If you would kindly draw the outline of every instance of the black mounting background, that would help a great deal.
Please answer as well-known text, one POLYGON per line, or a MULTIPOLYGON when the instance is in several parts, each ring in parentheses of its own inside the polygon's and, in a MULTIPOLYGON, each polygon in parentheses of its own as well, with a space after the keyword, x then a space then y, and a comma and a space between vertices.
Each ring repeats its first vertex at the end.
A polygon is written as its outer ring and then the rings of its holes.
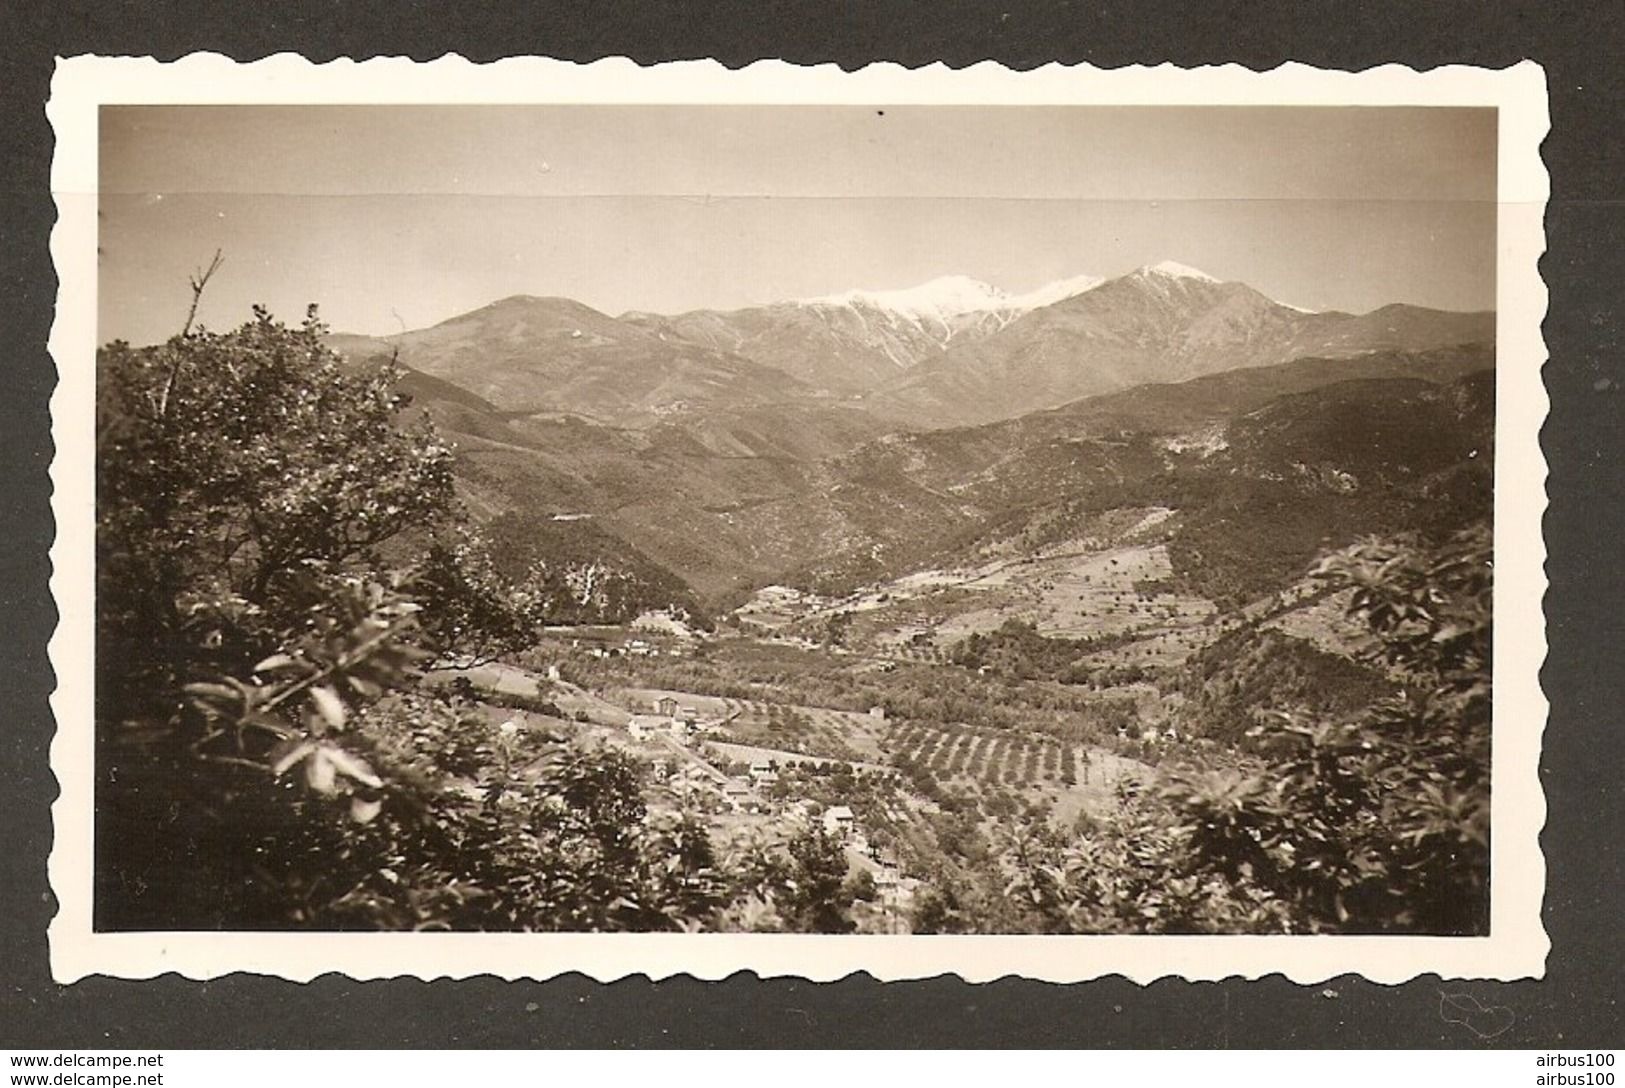
POLYGON ((781 0, 623 4, 379 2, 219 3, 0 0, 0 202, 0 361, 10 393, 1 398, 0 610, 11 633, 0 652, 0 1047, 503 1047, 518 1046, 1619 1047, 1625 1040, 1618 1001, 1622 974, 1621 748, 1611 711, 1621 700, 1622 427, 1621 285, 1625 283, 1625 144, 1619 133, 1625 83, 1625 5, 1582 3, 1215 1, 1195 6, 1154 0, 1030 1, 1006 6, 961 2, 788 3, 781 0), (1540 773, 1548 796, 1546 923, 1554 945, 1543 981, 1442 984, 1435 976, 1388 988, 1350 977, 1302 988, 1279 978, 1194 985, 1168 979, 1144 988, 1117 978, 1064 987, 1010 980, 974 987, 953 978, 883 985, 863 975, 830 985, 739 976, 720 983, 632 978, 606 987, 574 974, 548 983, 355 981, 329 975, 306 987, 243 974, 204 984, 171 976, 141 983, 95 978, 65 988, 50 981, 44 932, 54 909, 45 874, 55 782, 48 771, 50 669, 44 651, 55 617, 48 590, 51 361, 45 350, 56 286, 47 242, 55 214, 48 187, 53 135, 43 113, 55 57, 89 53, 174 57, 206 49, 246 60, 291 50, 312 58, 461 54, 476 61, 529 53, 581 61, 622 54, 641 62, 712 57, 733 68, 763 57, 855 68, 874 61, 961 66, 990 59, 1021 70, 1046 63, 1237 63, 1259 70, 1290 61, 1353 71, 1395 61, 1423 69, 1455 63, 1502 67, 1530 57, 1545 66, 1553 131, 1542 150, 1553 182, 1542 271, 1551 291, 1545 376, 1552 408, 1542 437, 1550 467, 1548 661, 1541 675, 1552 706, 1540 773), (1441 989, 1512 1010, 1512 1027, 1489 1041, 1439 1017, 1441 989))

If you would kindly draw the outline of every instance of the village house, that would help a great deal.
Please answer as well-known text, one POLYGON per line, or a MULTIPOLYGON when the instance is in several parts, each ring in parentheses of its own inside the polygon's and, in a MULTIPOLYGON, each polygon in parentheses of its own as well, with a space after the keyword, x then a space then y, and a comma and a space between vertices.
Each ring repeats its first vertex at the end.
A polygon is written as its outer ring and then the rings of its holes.
POLYGON ((886 721, 886 712, 884 707, 880 706, 872 706, 868 711, 868 716, 873 719, 880 721, 886 721))
POLYGON ((750 765, 749 772, 751 779, 758 785, 772 785, 780 779, 776 767, 768 760, 756 760, 750 765))
POLYGON ((679 705, 676 699, 668 695, 656 698, 653 703, 654 709, 657 714, 667 717, 677 717, 679 710, 679 705))
POLYGON ((824 828, 827 833, 845 839, 850 835, 854 827, 855 819, 853 812, 848 806, 842 805, 830 807, 824 814, 824 828))

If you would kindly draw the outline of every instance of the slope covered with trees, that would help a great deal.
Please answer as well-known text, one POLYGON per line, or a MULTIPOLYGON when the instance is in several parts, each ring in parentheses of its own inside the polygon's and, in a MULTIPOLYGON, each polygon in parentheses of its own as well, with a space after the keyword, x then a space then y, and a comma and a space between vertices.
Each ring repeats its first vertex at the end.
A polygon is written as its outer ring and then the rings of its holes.
POLYGON ((1354 716, 1338 716, 1283 709, 1263 738, 1262 755, 1222 768, 1166 766, 1153 788, 1124 795, 1119 819, 1071 839, 1050 832, 1017 836, 1005 852, 1015 894, 1030 905, 1045 929, 1078 932, 1293 932, 1485 934, 1489 924, 1491 553, 1488 529, 1480 525, 1431 550, 1403 541, 1371 541, 1341 552, 1321 563, 1319 577, 1351 592, 1350 610, 1375 636, 1369 663, 1403 685, 1354 716))

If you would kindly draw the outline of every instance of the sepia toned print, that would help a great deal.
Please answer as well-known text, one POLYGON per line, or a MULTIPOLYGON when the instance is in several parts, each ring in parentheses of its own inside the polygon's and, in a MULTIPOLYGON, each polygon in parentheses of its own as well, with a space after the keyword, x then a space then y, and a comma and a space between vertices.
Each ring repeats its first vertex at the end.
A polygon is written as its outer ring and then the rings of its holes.
POLYGON ((56 973, 495 974, 759 973, 1091 977, 1526 975, 1540 972, 1540 508, 1540 73, 1040 72, 1034 74, 532 65, 537 81, 449 61, 431 102, 394 61, 337 73, 285 57, 265 69, 196 56, 164 67, 73 61, 57 80, 59 308, 57 670, 92 683, 59 693, 56 973))

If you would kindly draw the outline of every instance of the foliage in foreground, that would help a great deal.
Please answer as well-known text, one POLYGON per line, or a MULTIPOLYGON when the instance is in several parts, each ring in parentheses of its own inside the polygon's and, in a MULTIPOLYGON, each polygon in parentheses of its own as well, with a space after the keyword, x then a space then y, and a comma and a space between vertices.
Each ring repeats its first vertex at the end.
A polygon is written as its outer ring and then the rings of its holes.
POLYGON ((430 693, 416 678, 430 661, 466 662, 533 642, 546 607, 545 595, 496 569, 454 503, 450 452, 426 421, 404 427, 393 365, 352 370, 325 348, 314 312, 292 329, 258 309, 252 322, 226 335, 193 330, 152 351, 114 343, 101 354, 98 435, 98 693, 96 922, 99 928, 675 929, 702 926, 845 929, 852 896, 839 850, 812 832, 720 862, 696 821, 654 818, 643 802, 639 769, 623 756, 511 721, 497 725, 473 703, 430 693))
POLYGON ((300 627, 346 580, 360 577, 394 585, 411 579, 427 608, 418 625, 423 642, 493 652, 527 643, 541 617, 532 600, 495 576, 460 531, 450 450, 425 419, 405 426, 396 366, 351 368, 323 344, 324 329, 312 308, 300 326, 289 328, 258 308, 252 321, 228 333, 194 330, 152 350, 111 344, 98 356, 97 513, 98 632, 102 693, 121 712, 205 673, 240 673, 300 627))

